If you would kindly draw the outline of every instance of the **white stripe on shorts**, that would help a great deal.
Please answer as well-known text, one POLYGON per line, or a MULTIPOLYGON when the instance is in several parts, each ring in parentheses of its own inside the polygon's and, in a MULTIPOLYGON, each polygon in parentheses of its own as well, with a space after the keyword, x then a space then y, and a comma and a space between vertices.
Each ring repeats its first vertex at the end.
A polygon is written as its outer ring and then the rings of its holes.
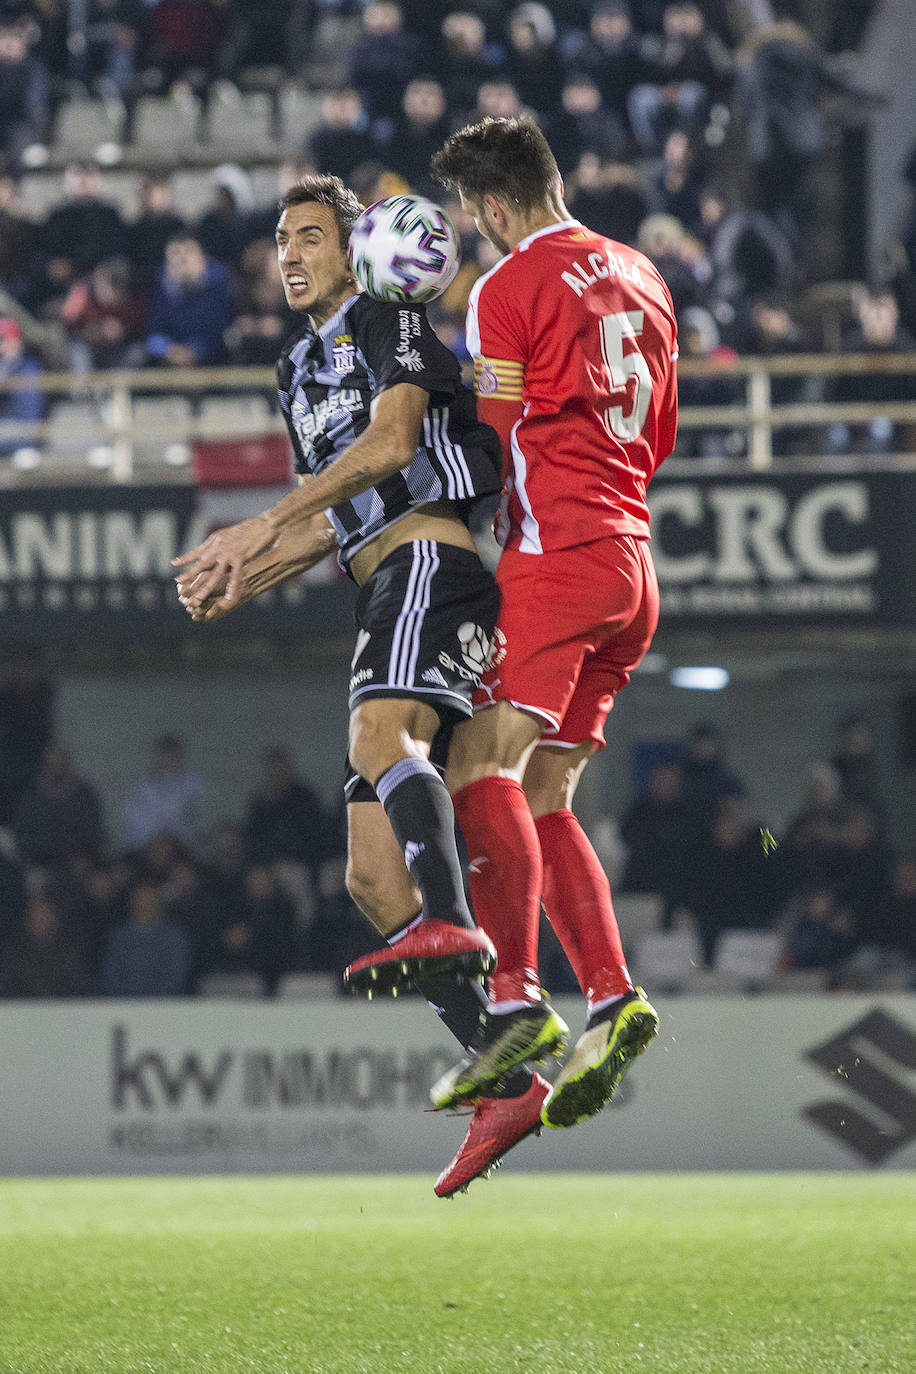
POLYGON ((395 624, 388 670, 388 686, 409 688, 413 686, 425 612, 429 608, 432 578, 440 565, 436 542, 427 540, 414 540, 413 545, 413 559, 403 603, 395 624))

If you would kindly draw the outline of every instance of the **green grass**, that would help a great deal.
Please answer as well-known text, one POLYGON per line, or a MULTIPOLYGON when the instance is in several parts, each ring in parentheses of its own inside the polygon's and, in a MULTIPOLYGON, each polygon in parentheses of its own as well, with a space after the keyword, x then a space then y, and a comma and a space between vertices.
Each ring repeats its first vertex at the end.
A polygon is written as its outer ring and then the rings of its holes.
POLYGON ((435 1200, 427 1177, 364 1177, 9 1180, 0 1182, 0 1371, 4 1374, 307 1374, 589 1374, 641 1370, 658 1374, 911 1374, 916 1367, 916 1175, 851 1173, 797 1175, 518 1175, 499 1178, 450 1203, 435 1200))

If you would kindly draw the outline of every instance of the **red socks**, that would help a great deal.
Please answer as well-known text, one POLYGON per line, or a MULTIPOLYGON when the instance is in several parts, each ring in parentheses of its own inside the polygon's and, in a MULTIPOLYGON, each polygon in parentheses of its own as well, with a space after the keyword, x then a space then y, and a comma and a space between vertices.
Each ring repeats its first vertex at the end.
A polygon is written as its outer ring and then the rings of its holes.
POLYGON ((509 778, 488 776, 464 786, 451 799, 469 854, 469 886, 476 920, 493 941, 498 953, 497 969, 489 980, 491 1003, 533 1003, 541 998, 537 966, 537 943, 543 873, 538 833, 521 784, 509 778))
POLYGON ((607 877, 589 840, 571 811, 562 810, 537 818, 535 825, 543 860, 543 897, 544 907, 590 1005, 630 991, 632 987, 624 957, 607 877))
POLYGON ((470 891, 476 919, 497 947, 498 965, 490 980, 490 1003, 537 1001, 540 995, 537 968, 537 938, 541 899, 590 1006, 631 991, 632 985, 625 962, 608 880, 591 844, 571 810, 561 810, 533 820, 522 786, 510 778, 488 776, 465 786, 453 796, 454 809, 468 849, 470 891))

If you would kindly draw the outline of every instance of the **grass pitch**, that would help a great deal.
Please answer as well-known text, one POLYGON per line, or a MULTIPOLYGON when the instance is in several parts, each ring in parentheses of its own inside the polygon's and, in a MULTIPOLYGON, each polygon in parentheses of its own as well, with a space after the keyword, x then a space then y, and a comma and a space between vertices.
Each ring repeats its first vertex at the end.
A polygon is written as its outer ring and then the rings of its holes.
POLYGON ((916 1359, 916 1175, 851 1173, 797 1175, 516 1175, 481 1184, 453 1203, 434 1199, 429 1178, 412 1176, 11 1180, 0 1182, 0 1371, 4 1374, 491 1374, 591 1374, 639 1370, 660 1374, 913 1374, 916 1359))

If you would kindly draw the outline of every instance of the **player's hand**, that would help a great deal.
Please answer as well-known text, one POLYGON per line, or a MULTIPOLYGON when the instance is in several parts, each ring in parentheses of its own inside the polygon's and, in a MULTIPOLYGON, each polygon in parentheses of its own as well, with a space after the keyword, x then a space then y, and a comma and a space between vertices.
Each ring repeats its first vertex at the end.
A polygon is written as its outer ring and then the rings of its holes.
POLYGON ((172 560, 172 566, 184 570, 178 578, 180 596, 191 613, 203 607, 212 596, 219 595, 227 612, 240 602, 244 564, 271 546, 276 538, 276 531, 270 516, 260 515, 229 527, 215 531, 202 544, 172 560))

